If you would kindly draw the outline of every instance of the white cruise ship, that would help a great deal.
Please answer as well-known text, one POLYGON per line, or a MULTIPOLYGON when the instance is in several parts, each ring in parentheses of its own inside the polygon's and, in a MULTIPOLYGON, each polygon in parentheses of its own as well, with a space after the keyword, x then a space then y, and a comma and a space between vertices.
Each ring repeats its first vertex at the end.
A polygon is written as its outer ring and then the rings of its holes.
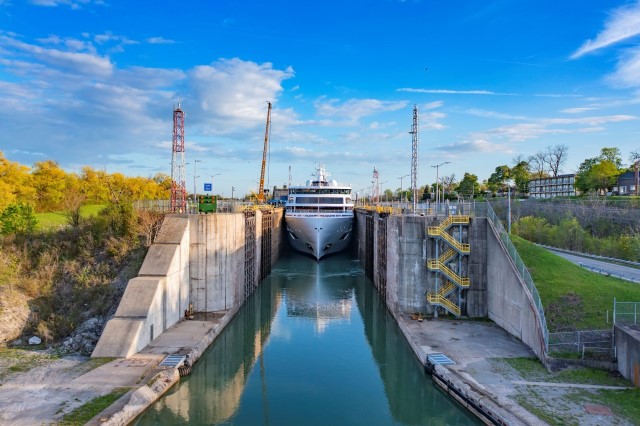
POLYGON ((303 186, 290 186, 286 208, 285 219, 289 241, 294 249, 313 256, 318 260, 327 255, 344 250, 349 244, 353 228, 354 212, 350 186, 339 185, 335 180, 329 181, 323 165, 317 165, 316 170, 316 175, 303 186))

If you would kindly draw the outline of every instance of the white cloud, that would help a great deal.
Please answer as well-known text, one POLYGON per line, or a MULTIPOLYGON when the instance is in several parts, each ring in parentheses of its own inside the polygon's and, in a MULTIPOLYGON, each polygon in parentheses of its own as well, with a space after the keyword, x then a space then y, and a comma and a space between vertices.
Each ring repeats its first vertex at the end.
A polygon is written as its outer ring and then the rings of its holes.
POLYGON ((621 7, 612 11, 609 19, 605 22, 603 30, 596 36, 595 40, 588 40, 577 50, 569 58, 575 59, 580 57, 587 53, 603 48, 640 34, 640 1, 635 4, 621 7))
POLYGON ((430 129, 441 130, 447 127, 438 120, 446 117, 446 114, 440 112, 432 111, 430 112, 422 113, 421 112, 419 116, 420 120, 420 129, 430 129))
POLYGON ((395 91, 402 92, 416 93, 439 94, 460 94, 483 95, 512 95, 507 93, 499 93, 491 91, 485 90, 462 90, 440 89, 432 89, 410 88, 400 88, 395 91))
POLYGON ((322 98, 313 103, 319 116, 336 117, 346 121, 349 124, 355 124, 363 117, 372 115, 383 112, 395 111, 407 107, 408 102, 404 101, 383 101, 375 99, 350 99, 340 104, 338 99, 334 99, 326 100, 322 98))
POLYGON ((480 109, 475 108, 471 108, 464 111, 466 113, 476 116, 487 118, 492 118, 508 120, 522 120, 526 118, 522 116, 513 115, 480 109))
POLYGON ((39 46, 22 42, 14 38, 6 36, 0 36, 0 44, 23 52, 30 55, 37 62, 47 63, 46 64, 82 74, 92 75, 107 76, 113 72, 113 65, 108 58, 91 53, 73 52, 50 48, 43 48, 39 46))
POLYGON ((190 88, 187 98, 191 107, 191 114, 205 127, 206 131, 214 134, 229 133, 263 124, 266 119, 266 101, 275 102, 279 95, 283 91, 282 82, 294 76, 294 71, 290 68, 283 70, 274 69, 271 63, 260 64, 234 58, 220 60, 209 65, 196 66, 188 72, 188 83, 190 88))
POLYGON ((451 153, 469 153, 473 152, 492 153, 505 153, 509 154, 513 153, 513 148, 507 145, 492 143, 484 139, 475 139, 470 141, 466 140, 450 144, 438 146, 437 149, 444 152, 451 153))
POLYGON ((442 106, 443 106, 444 102, 442 101, 434 101, 429 103, 419 106, 420 111, 421 110, 429 110, 438 108, 442 106))
POLYGON ((610 116, 602 116, 571 118, 545 118, 530 122, 498 127, 485 131, 473 133, 473 137, 477 139, 489 139, 491 136, 505 139, 515 142, 522 142, 531 139, 535 139, 544 135, 555 134, 592 133, 606 130, 601 124, 627 121, 637 119, 637 117, 628 115, 614 115, 610 116), (589 126, 587 127, 574 127, 576 126, 589 126), (557 127, 561 125, 565 127, 557 127))
POLYGON ((626 52, 618 63, 614 73, 608 76, 608 80, 613 86, 625 88, 632 87, 640 87, 640 47, 626 52))
POLYGON ((104 0, 94 0, 96 1, 88 0, 30 0, 30 4, 31 3, 38 6, 52 7, 56 7, 62 5, 68 6, 72 9, 80 9, 83 5, 87 5, 92 3, 99 5, 104 5, 104 0))
POLYGON ((576 107, 574 108, 567 108, 560 111, 560 112, 570 114, 577 114, 597 109, 594 107, 576 107))
POLYGON ((163 37, 159 36, 157 37, 151 37, 146 39, 146 42, 150 44, 174 44, 177 42, 175 41, 170 39, 166 39, 163 37))

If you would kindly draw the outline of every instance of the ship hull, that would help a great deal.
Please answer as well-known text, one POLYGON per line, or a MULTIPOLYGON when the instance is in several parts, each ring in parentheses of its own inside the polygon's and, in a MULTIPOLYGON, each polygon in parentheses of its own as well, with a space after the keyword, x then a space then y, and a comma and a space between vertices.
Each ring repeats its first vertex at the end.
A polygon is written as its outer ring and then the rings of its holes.
POLYGON ((289 243, 296 250, 314 257, 319 260, 325 256, 342 251, 347 248, 350 242, 353 230, 353 215, 306 215, 302 214, 292 215, 286 214, 285 219, 289 243))

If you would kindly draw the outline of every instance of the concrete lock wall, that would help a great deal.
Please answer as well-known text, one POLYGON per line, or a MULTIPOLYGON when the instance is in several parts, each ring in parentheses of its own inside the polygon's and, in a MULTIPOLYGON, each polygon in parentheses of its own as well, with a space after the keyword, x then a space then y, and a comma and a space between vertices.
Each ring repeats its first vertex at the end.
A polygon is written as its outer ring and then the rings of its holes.
MULTIPOLYGON (((149 250, 137 277, 129 281, 115 315, 107 324, 91 357, 128 357, 138 352, 183 317, 191 302, 195 312, 212 312, 238 309, 245 301, 245 250, 253 250, 256 263, 252 278, 256 285, 261 270, 262 224, 262 212, 256 211, 254 247, 245 247, 246 226, 244 213, 221 213, 209 215, 167 215, 154 243, 149 250)), ((283 209, 276 209, 271 213, 273 217, 270 244, 265 245, 271 249, 270 255, 263 258, 271 263, 267 270, 277 261, 284 243, 283 232, 283 209)))
MULTIPOLYGON (((426 264, 428 259, 434 259, 445 250, 443 243, 427 235, 427 227, 439 225, 443 217, 411 215, 391 215, 387 216, 386 285, 385 295, 388 308, 394 314, 405 314, 419 312, 429 315, 434 314, 434 307, 426 302, 426 293, 436 291, 436 273, 428 270, 426 264), (436 252, 436 244, 440 245, 436 252)), ((469 241, 471 248, 470 256, 464 256, 462 262, 462 275, 470 278, 471 286, 462 292, 462 300, 463 314, 472 317, 486 317, 487 313, 486 236, 486 220, 473 218, 468 226, 462 226, 463 241, 469 241)), ((380 214, 357 211, 356 216, 356 248, 360 261, 364 265, 367 251, 366 244, 366 215, 373 215, 374 230, 373 235, 373 283, 376 288, 380 288, 379 277, 379 240, 380 214)), ((457 239, 460 227, 452 231, 457 239)), ((442 287, 444 280, 440 275, 438 284, 442 287)))
POLYGON ((531 348, 542 361, 546 358, 546 352, 543 335, 538 317, 538 313, 530 293, 521 279, 511 258, 499 238, 491 221, 486 221, 487 227, 487 260, 486 264, 487 274, 487 289, 488 315, 490 319, 531 348))
MULTIPOLYGON (((462 315, 473 317, 487 317, 529 346, 542 360, 546 355, 543 336, 535 306, 528 290, 518 274, 513 263, 491 223, 485 218, 472 217, 468 226, 455 227, 449 231, 457 239, 462 231, 462 240, 470 243, 470 254, 462 259, 462 276, 469 276, 471 286, 462 292, 461 307, 462 315)), ((388 309, 395 315, 419 312, 432 315, 436 309, 427 302, 425 296, 427 292, 435 292, 437 272, 427 271, 426 259, 434 259, 446 249, 437 239, 429 237, 426 232, 427 226, 436 226, 443 221, 444 217, 410 215, 390 215, 387 219, 386 286, 385 295, 388 309)), ((380 288, 379 275, 379 236, 378 231, 380 216, 376 213, 357 211, 356 216, 356 248, 361 264, 366 265, 367 246, 366 230, 366 217, 373 215, 373 257, 372 280, 376 288, 380 288)), ((445 281, 439 276, 440 287, 445 281)))
POLYGON ((208 215, 194 215, 190 217, 191 227, 190 262, 191 266, 190 285, 190 296, 195 312, 208 312, 228 310, 240 305, 244 294, 245 223, 245 219, 243 213, 220 213, 208 215))
POLYGON ((166 216, 154 244, 150 247, 137 277, 129 281, 115 315, 107 324, 91 357, 127 357, 136 353, 146 346, 155 338, 178 321, 187 307, 189 299, 189 221, 186 215, 166 216))
POLYGON ((618 370, 622 376, 633 383, 636 387, 640 387, 640 327, 614 325, 614 329, 616 350, 618 365, 618 370))

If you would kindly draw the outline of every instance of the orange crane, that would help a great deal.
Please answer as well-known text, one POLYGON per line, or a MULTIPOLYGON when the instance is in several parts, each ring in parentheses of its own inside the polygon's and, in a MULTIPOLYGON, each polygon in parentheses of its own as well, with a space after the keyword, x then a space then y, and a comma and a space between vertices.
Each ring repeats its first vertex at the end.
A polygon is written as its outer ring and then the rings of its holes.
POLYGON ((270 118, 272 105, 271 102, 267 101, 268 107, 266 126, 264 141, 263 157, 262 160, 261 172, 257 197, 259 203, 263 204, 265 200, 264 187, 264 183, 266 164, 268 148, 269 134, 271 120, 270 118))

